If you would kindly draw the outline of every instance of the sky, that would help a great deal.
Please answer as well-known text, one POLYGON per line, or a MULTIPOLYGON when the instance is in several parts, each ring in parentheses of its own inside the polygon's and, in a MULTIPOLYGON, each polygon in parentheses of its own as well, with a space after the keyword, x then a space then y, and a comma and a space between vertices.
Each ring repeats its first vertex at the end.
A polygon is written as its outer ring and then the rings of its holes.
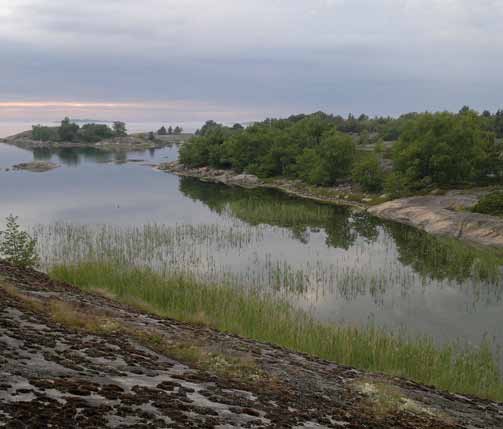
POLYGON ((56 120, 66 115, 78 118, 136 121, 203 121, 209 119, 224 121, 246 121, 320 110, 337 114, 397 115, 408 111, 455 110, 466 104, 474 108, 494 110, 503 107, 503 0, 123 0, 0 0, 0 121, 31 120, 56 120))

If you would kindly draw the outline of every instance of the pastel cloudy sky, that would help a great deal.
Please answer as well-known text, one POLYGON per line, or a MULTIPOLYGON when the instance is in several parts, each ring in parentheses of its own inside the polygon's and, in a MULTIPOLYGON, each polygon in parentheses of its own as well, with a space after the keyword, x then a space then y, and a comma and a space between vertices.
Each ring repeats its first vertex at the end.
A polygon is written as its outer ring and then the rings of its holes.
POLYGON ((63 114, 130 120, 158 120, 169 116, 181 120, 246 120, 318 110, 339 113, 397 114, 407 111, 459 109, 463 104, 493 110, 503 106, 503 0, 115 0, 0 0, 0 121, 20 118, 57 119, 63 114))

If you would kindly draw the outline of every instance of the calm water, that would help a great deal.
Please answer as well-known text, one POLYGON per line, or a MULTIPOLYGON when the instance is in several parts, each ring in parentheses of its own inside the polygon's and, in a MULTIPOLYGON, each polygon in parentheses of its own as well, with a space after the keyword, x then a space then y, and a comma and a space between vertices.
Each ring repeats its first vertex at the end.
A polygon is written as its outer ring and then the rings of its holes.
POLYGON ((427 334, 441 341, 459 338, 478 345, 485 335, 494 338, 499 345, 503 344, 503 303, 501 299, 501 281, 478 280, 471 273, 472 258, 450 244, 403 226, 378 221, 363 214, 293 199, 276 192, 250 191, 203 183, 156 171, 145 164, 177 159, 177 148, 169 148, 115 155, 92 150, 28 151, 0 144, 0 218, 15 213, 24 226, 48 225, 63 221, 84 224, 140 225, 153 222, 166 225, 211 225, 245 231, 252 239, 239 246, 208 246, 204 261, 199 255, 197 270, 209 270, 217 279, 220 272, 232 272, 243 282, 273 284, 276 273, 290 273, 292 281, 283 290, 296 304, 309 309, 320 319, 351 324, 373 323, 393 329, 404 329, 415 335, 427 334), (11 165, 35 159, 51 160, 63 164, 61 168, 45 173, 4 171, 11 165), (145 162, 115 163, 126 159, 142 160, 145 162))

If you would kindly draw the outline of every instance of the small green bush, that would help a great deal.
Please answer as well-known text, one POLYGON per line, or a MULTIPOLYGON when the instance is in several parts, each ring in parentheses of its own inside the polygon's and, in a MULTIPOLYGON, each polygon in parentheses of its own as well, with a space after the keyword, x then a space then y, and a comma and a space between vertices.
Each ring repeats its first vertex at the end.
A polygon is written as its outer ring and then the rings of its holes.
POLYGON ((39 261, 39 257, 36 249, 37 241, 26 232, 20 230, 20 226, 17 222, 17 217, 11 215, 6 218, 7 222, 6 229, 0 232, 0 256, 7 261, 17 266, 24 268, 37 266, 39 261))
POLYGON ((503 216, 503 191, 495 191, 481 198, 477 205, 475 205, 472 209, 473 212, 492 215, 503 216))
POLYGON ((380 192, 383 188, 384 176, 378 157, 374 154, 368 154, 354 164, 352 174, 352 178, 354 182, 359 184, 365 191, 372 192, 380 192))

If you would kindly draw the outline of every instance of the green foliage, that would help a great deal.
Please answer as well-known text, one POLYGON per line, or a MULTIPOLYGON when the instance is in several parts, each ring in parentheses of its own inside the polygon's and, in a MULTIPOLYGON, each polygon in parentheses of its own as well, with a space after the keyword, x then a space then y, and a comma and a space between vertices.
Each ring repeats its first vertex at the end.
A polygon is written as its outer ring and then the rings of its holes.
POLYGON ((20 226, 17 222, 17 217, 11 215, 6 218, 6 229, 0 232, 0 254, 2 258, 13 264, 24 268, 29 267, 33 267, 37 265, 39 260, 38 254, 36 249, 37 241, 26 232, 20 230, 20 226))
POLYGON ((59 135, 57 127, 50 127, 39 125, 34 125, 32 128, 32 139, 40 141, 58 141, 60 136, 59 135))
POLYGON ((398 198, 404 196, 410 192, 409 182, 408 184, 407 178, 397 173, 391 173, 385 177, 384 182, 384 189, 386 194, 393 198, 398 198))
POLYGON ((500 183, 503 179, 503 142, 496 140, 495 135, 503 135, 503 110, 493 115, 487 111, 480 115, 465 105, 457 114, 447 113, 408 113, 397 118, 385 117, 370 118, 362 114, 357 118, 351 114, 346 118, 318 112, 308 115, 297 115, 284 119, 268 119, 245 128, 239 126, 227 127, 208 120, 196 135, 182 150, 181 162, 191 166, 207 166, 245 171, 263 177, 280 176, 298 178, 315 185, 330 185, 348 176, 353 169, 354 154, 355 150, 353 142, 368 143, 376 142, 376 154, 389 157, 383 142, 399 139, 393 146, 393 162, 395 175, 384 179, 372 159, 362 161, 372 168, 366 179, 361 167, 357 175, 365 188, 381 189, 383 180, 393 196, 406 192, 413 192, 433 186, 446 186, 470 184, 500 183))
POLYGON ((101 124, 84 124, 78 131, 78 140, 80 141, 92 143, 98 142, 105 139, 108 139, 114 136, 114 132, 107 125, 101 124))
POLYGON ((407 125, 395 147, 393 153, 394 169, 400 180, 394 179, 396 184, 404 185, 411 190, 417 190, 433 184, 442 186, 472 183, 484 183, 491 179, 501 179, 503 171, 503 164, 498 155, 502 149, 496 143, 494 134, 486 130, 483 125, 483 118, 467 108, 463 108, 459 114, 444 113, 428 114, 419 115, 407 125))
POLYGON ((72 142, 77 141, 79 126, 76 124, 71 122, 69 118, 65 117, 61 122, 61 124, 58 130, 59 136, 61 141, 68 142, 72 142))
POLYGON ((178 135, 182 133, 183 132, 183 128, 179 127, 181 126, 176 126, 173 132, 176 135, 178 135))
POLYGON ((206 165, 221 168, 231 168, 238 172, 245 171, 264 177, 284 176, 291 177, 299 177, 311 184, 332 184, 337 180, 349 176, 355 150, 353 140, 349 136, 336 132, 334 123, 330 116, 320 112, 312 115, 295 117, 284 120, 268 119, 261 123, 256 123, 246 128, 234 126, 230 128, 208 120, 194 138, 180 149, 180 161, 187 165, 196 167, 206 165))
POLYGON ((472 211, 479 213, 499 216, 503 216, 503 191, 495 191, 481 198, 479 202, 472 208, 472 211))
POLYGON ((323 138, 320 144, 313 148, 307 148, 297 160, 298 176, 309 184, 320 185, 328 185, 336 183, 337 180, 345 178, 350 174, 355 152, 355 147, 351 137, 337 132, 333 132, 323 138))
POLYGON ((60 127, 49 127, 38 125, 32 126, 32 136, 33 140, 48 141, 77 142, 90 143, 94 143, 114 137, 116 135, 125 135, 125 127, 124 123, 114 123, 114 131, 108 126, 104 124, 95 124, 93 123, 85 124, 81 127, 77 124, 72 122, 67 116, 61 122, 60 127), (117 125, 119 131, 115 130, 117 125))
POLYGON ((167 135, 167 131, 165 127, 163 125, 157 132, 158 135, 167 135))
POLYGON ((119 137, 123 137, 127 135, 126 123, 119 121, 114 121, 113 124, 112 128, 115 135, 115 136, 119 137))
POLYGON ((155 135, 153 131, 150 131, 148 134, 148 140, 153 141, 155 140, 155 135))
POLYGON ((383 189, 384 175, 378 158, 375 154, 371 153, 366 155, 356 162, 353 168, 352 175, 352 180, 360 185, 365 191, 372 192, 379 192, 383 189))

